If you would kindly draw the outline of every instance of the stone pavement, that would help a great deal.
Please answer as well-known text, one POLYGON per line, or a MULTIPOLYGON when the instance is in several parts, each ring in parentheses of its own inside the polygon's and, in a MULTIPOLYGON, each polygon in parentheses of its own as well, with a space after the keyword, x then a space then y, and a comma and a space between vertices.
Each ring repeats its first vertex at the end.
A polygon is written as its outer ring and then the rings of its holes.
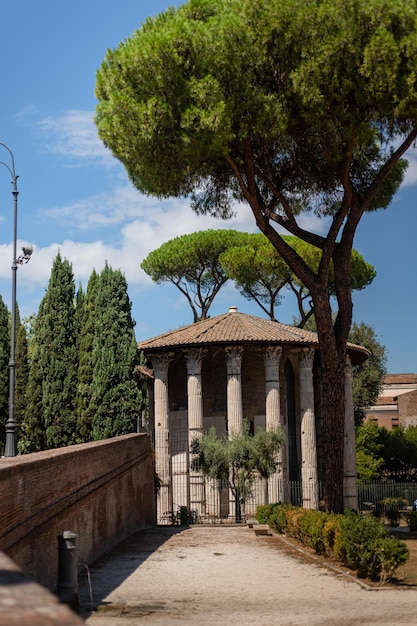
POLYGON ((370 587, 343 571, 323 566, 320 560, 304 556, 274 535, 256 536, 255 532, 246 526, 195 526, 190 528, 172 527, 158 527, 136 534, 96 562, 90 569, 92 599, 86 575, 81 578, 79 590, 82 614, 88 626, 119 626, 154 625, 175 626, 181 624, 215 625, 340 626, 417 626, 417 589, 370 587))

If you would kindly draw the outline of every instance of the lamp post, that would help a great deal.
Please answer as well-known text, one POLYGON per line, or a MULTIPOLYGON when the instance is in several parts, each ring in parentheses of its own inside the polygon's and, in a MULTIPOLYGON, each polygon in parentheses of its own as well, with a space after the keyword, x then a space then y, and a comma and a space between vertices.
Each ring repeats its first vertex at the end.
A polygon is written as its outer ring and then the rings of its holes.
POLYGON ((29 245, 22 249, 23 254, 17 257, 17 201, 18 197, 17 182, 18 177, 15 172, 14 157, 12 152, 6 144, 0 142, 0 146, 4 147, 8 152, 10 156, 10 165, 0 160, 0 164, 6 167, 12 178, 12 190, 14 210, 13 215, 13 251, 12 274, 12 299, 11 322, 11 342, 9 368, 9 416, 6 425, 6 434, 5 457, 16 456, 16 433, 15 410, 15 388, 16 366, 15 354, 16 340, 16 291, 17 265, 28 262, 33 251, 33 247, 29 245))

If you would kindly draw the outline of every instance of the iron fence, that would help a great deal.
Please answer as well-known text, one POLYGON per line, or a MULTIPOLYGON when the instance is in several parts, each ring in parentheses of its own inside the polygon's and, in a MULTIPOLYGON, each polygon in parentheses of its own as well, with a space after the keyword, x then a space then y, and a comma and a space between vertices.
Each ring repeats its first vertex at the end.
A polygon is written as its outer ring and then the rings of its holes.
MULTIPOLYGON (((170 484, 165 495, 163 508, 158 511, 158 523, 178 523, 186 518, 194 523, 199 522, 222 523, 236 521, 236 509, 234 496, 228 483, 206 478, 194 466, 194 470, 190 468, 189 442, 180 436, 171 435, 169 443, 169 466, 170 484)), ((375 511, 385 513, 393 509, 403 511, 410 510, 417 499, 417 483, 380 480, 379 481, 358 482, 358 506, 360 511, 375 511)), ((241 504, 239 512, 243 520, 255 518, 257 506, 275 502, 285 502, 301 507, 308 496, 303 490, 301 481, 284 482, 276 475, 266 480, 260 478, 254 481, 251 491, 241 504)), ((321 483, 318 487, 319 500, 323 497, 321 483)), ((160 452, 157 445, 156 454, 160 452)))
POLYGON ((400 482, 385 480, 380 481, 368 481, 358 483, 358 493, 359 509, 362 511, 371 510, 375 510, 383 513, 390 510, 406 510, 412 508, 414 501, 417 500, 417 482, 400 482))

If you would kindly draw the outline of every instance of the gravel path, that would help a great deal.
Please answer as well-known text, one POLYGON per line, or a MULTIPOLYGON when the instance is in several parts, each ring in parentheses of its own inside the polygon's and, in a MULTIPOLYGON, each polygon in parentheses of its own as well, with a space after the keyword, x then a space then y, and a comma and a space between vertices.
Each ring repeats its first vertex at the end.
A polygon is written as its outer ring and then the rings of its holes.
POLYGON ((86 577, 80 583, 80 600, 85 611, 83 616, 89 626, 177 625, 182 624, 210 625, 345 626, 372 625, 385 626, 417 626, 417 589, 372 588, 341 571, 321 566, 317 560, 301 557, 275 536, 256 536, 254 531, 246 527, 194 526, 188 529, 161 527, 139 533, 121 544, 91 567, 91 575, 94 612, 90 613, 91 604, 86 577))

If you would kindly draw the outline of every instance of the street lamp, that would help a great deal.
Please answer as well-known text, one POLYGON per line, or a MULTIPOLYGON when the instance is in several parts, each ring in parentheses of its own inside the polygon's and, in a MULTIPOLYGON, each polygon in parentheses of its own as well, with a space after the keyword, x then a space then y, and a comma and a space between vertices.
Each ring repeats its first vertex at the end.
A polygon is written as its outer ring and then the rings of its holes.
POLYGON ((11 342, 9 368, 9 416, 6 425, 6 434, 5 457, 16 456, 16 433, 15 410, 15 386, 16 364, 15 357, 16 335, 16 288, 17 266, 28 262, 33 251, 33 247, 30 244, 22 248, 22 254, 17 258, 17 200, 18 196, 17 183, 17 176, 15 172, 14 157, 12 152, 6 144, 0 142, 0 146, 4 147, 8 152, 10 156, 10 165, 0 160, 0 164, 6 167, 12 178, 12 190, 14 209, 13 248, 12 277, 12 300, 11 323, 11 342))

